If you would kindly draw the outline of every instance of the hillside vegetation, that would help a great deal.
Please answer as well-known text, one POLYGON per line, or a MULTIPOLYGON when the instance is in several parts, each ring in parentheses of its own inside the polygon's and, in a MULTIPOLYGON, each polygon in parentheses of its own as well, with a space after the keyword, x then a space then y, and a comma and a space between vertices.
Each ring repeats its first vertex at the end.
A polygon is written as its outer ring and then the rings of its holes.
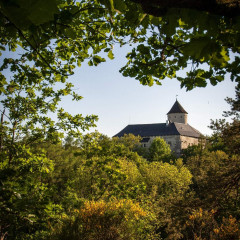
POLYGON ((126 135, 121 138, 110 138, 97 132, 87 134, 80 138, 69 136, 62 142, 53 142, 47 139, 40 139, 33 141, 31 135, 11 143, 11 134, 2 127, 2 139, 0 174, 1 178, 0 229, 1 239, 69 239, 73 240, 110 239, 199 239, 239 239, 240 235, 239 220, 240 208, 239 187, 240 179, 239 126, 239 99, 227 99, 232 106, 232 110, 224 114, 234 115, 233 123, 227 123, 223 120, 212 122, 213 134, 204 145, 192 146, 183 151, 182 158, 177 159, 168 150, 167 144, 159 145, 159 138, 155 140, 149 150, 141 147, 140 138, 132 135, 126 135))

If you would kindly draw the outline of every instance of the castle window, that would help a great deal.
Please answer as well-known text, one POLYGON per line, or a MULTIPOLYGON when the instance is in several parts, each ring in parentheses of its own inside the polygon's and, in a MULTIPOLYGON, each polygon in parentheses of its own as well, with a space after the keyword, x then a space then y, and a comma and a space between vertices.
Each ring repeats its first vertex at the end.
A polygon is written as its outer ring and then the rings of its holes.
POLYGON ((172 145, 171 141, 170 140, 168 143, 171 147, 172 145))

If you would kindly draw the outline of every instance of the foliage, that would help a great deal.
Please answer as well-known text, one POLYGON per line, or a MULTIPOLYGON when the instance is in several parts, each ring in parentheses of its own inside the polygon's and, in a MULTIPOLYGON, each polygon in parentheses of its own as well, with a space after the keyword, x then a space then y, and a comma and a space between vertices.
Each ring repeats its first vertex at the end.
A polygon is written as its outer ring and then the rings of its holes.
POLYGON ((81 195, 85 198, 96 199, 96 200, 101 199, 108 199, 113 196, 120 197, 126 197, 130 194, 134 195, 134 189, 138 187, 137 185, 134 187, 133 183, 127 181, 127 177, 121 168, 119 160, 113 157, 94 157, 83 162, 83 165, 79 167, 78 175, 75 180, 72 184, 74 189, 77 187, 76 192, 80 191, 81 195))
POLYGON ((200 207, 205 210, 194 211, 193 215, 190 215, 190 220, 187 220, 190 224, 187 229, 182 231, 186 239, 239 239, 239 225, 238 221, 239 217, 239 183, 240 179, 239 170, 239 150, 238 152, 239 119, 238 96, 239 88, 237 85, 236 90, 236 99, 226 99, 231 106, 231 111, 225 112, 224 116, 233 116, 233 121, 228 123, 223 118, 214 122, 212 120, 211 128, 215 130, 213 135, 209 139, 209 141, 205 149, 197 147, 187 149, 184 156, 186 163, 186 167, 190 170, 193 175, 193 183, 191 187, 194 192, 194 197, 188 200, 188 205, 200 207))
POLYGON ((240 118, 240 112, 239 114, 240 110, 240 84, 238 84, 235 88, 235 95, 236 93, 235 99, 230 98, 226 98, 227 103, 231 106, 231 110, 230 111, 226 111, 224 112, 224 116, 228 117, 230 116, 234 118, 232 119, 236 119, 236 120, 240 118))
POLYGON ((231 155, 236 154, 240 154, 239 150, 240 148, 240 114, 239 116, 240 110, 240 84, 238 84, 235 89, 236 89, 236 97, 235 99, 227 98, 226 101, 230 104, 231 110, 229 111, 224 112, 224 116, 227 117, 232 117, 232 122, 228 122, 227 123, 225 119, 221 119, 214 121, 212 119, 210 127, 213 131, 214 129, 214 134, 212 138, 210 140, 215 143, 214 144, 223 148, 224 146, 225 151, 229 154, 231 155))
POLYGON ((90 133, 83 136, 83 139, 80 145, 81 149, 82 150, 78 153, 81 155, 85 155, 86 159, 95 156, 104 156, 113 155, 117 157, 124 157, 122 156, 134 157, 132 152, 136 150, 135 149, 139 147, 140 143, 140 137, 137 137, 132 134, 126 135, 120 138, 115 137, 112 139, 98 132, 93 132, 95 133, 90 133))
MULTIPOLYGON (((94 126, 98 116, 93 115, 84 117, 80 114, 73 116, 57 106, 64 96, 71 95, 72 99, 77 101, 82 99, 73 89, 73 84, 66 82, 68 76, 73 75, 73 69, 87 58, 90 65, 96 65, 105 60, 97 54, 104 49, 109 58, 113 58, 111 44, 112 44, 110 16, 108 9, 94 1, 83 1, 79 2, 55 0, 47 1, 23 1, 13 0, 11 1, 0 1, 0 30, 1 34, 0 45, 1 53, 4 57, 0 67, 0 80, 1 110, 0 133, 1 175, 1 223, 1 238, 29 239, 39 232, 38 237, 43 240, 40 231, 49 231, 47 222, 57 217, 57 208, 61 213, 65 200, 73 195, 71 191, 67 192, 67 187, 63 182, 64 177, 71 177, 63 171, 63 166, 72 171, 73 163, 68 165, 66 160, 62 166, 57 156, 56 151, 48 156, 53 159, 56 169, 50 178, 50 171, 46 177, 47 163, 51 166, 51 162, 41 150, 45 147, 44 142, 53 147, 51 143, 59 143, 66 132, 71 136, 80 137, 83 131, 94 126), (55 122, 48 116, 55 113, 57 121, 55 122), (51 181, 52 187, 48 186, 51 181)), ((72 162, 68 157, 68 163, 72 162)))
POLYGON ((182 152, 181 157, 182 157, 184 162, 185 162, 190 158, 198 156, 200 156, 205 153, 206 148, 202 148, 204 147, 200 144, 199 145, 195 145, 189 146, 185 149, 182 150, 182 152))
POLYGON ((182 195, 183 192, 187 190, 189 185, 191 182, 191 174, 188 169, 183 166, 182 165, 179 169, 177 166, 172 165, 168 163, 155 162, 151 162, 146 168, 144 173, 147 184, 150 189, 154 186, 156 185, 158 194, 167 198, 170 195, 182 195))
POLYGON ((130 200, 122 199, 124 200, 114 200, 109 202, 101 201, 86 201, 84 205, 81 209, 75 209, 72 217, 63 220, 63 225, 60 230, 60 232, 56 235, 56 239, 107 239, 145 239, 145 236, 143 234, 146 228, 147 224, 147 212, 142 209, 139 204, 134 202, 130 200))
POLYGON ((220 224, 216 221, 215 217, 216 211, 212 210, 210 212, 206 211, 203 211, 200 207, 200 209, 196 211, 196 210, 192 212, 193 213, 189 216, 189 220, 186 222, 187 230, 188 235, 185 236, 185 239, 189 239, 200 240, 206 239, 213 240, 218 239, 225 240, 230 239, 235 240, 239 239, 240 235, 240 230, 236 219, 231 216, 231 215, 227 218, 223 217, 223 218, 220 224))
MULTIPOLYGON (((106 203, 115 199, 134 199, 140 202, 144 209, 148 209, 151 224, 147 227, 146 234, 154 235, 158 233, 155 230, 161 221, 166 223, 165 214, 167 214, 169 203, 173 199, 182 199, 184 194, 188 190, 188 186, 191 182, 191 174, 183 165, 180 160, 176 165, 164 164, 159 162, 151 163, 139 157, 136 153, 118 146, 121 146, 123 139, 108 139, 96 132, 92 135, 97 137, 89 138, 89 134, 86 135, 86 143, 82 140, 80 147, 75 147, 73 142, 72 150, 76 151, 74 155, 71 155, 71 147, 61 149, 55 148, 58 157, 53 161, 57 164, 55 167, 57 172, 54 177, 58 181, 53 183, 59 187, 61 202, 66 208, 67 216, 71 216, 71 212, 77 207, 80 207, 83 201, 105 201, 106 203), (107 155, 103 155, 104 151, 107 151, 107 155), (156 189, 155 194, 152 192, 156 189), (161 214, 157 215, 160 210, 161 214), (162 206, 165 206, 163 210, 162 206)), ((49 144, 46 149, 49 157, 53 158, 53 152, 54 148, 49 149, 49 144)))
POLYGON ((201 201, 203 206, 213 207, 221 209, 224 213, 226 211, 231 215, 233 210, 239 216, 238 210, 233 206, 237 206, 239 202, 239 196, 238 198, 239 190, 239 166, 238 168, 239 160, 239 156, 229 157, 226 153, 219 151, 215 152, 210 152, 205 154, 200 157, 199 156, 188 159, 186 166, 187 166, 193 175, 193 188, 197 195, 197 196, 201 201))
MULTIPOLYGON (((189 219, 189 212, 201 206, 205 212, 215 208, 214 221, 214 228, 204 226, 205 235, 216 234, 213 229, 218 229, 219 233, 232 228, 237 229, 239 213, 239 157, 230 157, 225 153, 220 151, 214 152, 202 151, 200 156, 196 151, 191 157, 189 152, 185 166, 180 158, 173 163, 150 162, 138 155, 134 150, 134 144, 128 144, 131 137, 125 136, 125 145, 122 145, 123 139, 114 138, 110 139, 96 132, 92 134, 88 134, 79 141, 70 140, 67 149, 65 145, 48 143, 34 143, 31 147, 30 155, 25 155, 25 160, 20 165, 17 171, 22 168, 23 163, 29 159, 27 166, 33 167, 33 172, 27 167, 21 175, 5 173, 4 186, 8 186, 2 195, 6 197, 5 191, 12 189, 22 194, 22 199, 12 198, 12 209, 16 210, 1 218, 1 229, 9 223, 12 228, 1 232, 2 236, 6 233, 6 239, 17 238, 14 234, 18 232, 18 239, 60 239, 79 238, 84 239, 101 238, 102 234, 111 235, 113 239, 140 239, 144 238, 151 239, 176 239, 187 238, 193 231, 198 237, 200 222, 206 222, 207 218, 197 220, 189 219), (131 209, 135 204, 148 215, 136 219, 131 209), (35 214, 34 221, 28 224, 19 220, 19 216, 31 216, 35 214), (232 223, 223 222, 232 216, 232 223), (88 212, 86 221, 81 214, 88 212), (47 163, 39 168, 37 163, 47 163), (35 203, 30 208, 27 203, 35 203), (100 224, 101 228, 95 228, 96 224, 100 224), (45 166, 50 172, 44 172, 45 166), (90 224, 92 227, 86 228, 86 224, 90 224), (129 216, 129 221, 126 221, 125 216, 129 216), (15 218, 19 225, 14 225, 15 218), (102 216, 99 210, 104 210, 102 216), (33 163, 37 160, 35 168, 33 163), (37 191, 32 186, 38 187, 37 191), (190 220, 190 225, 185 224, 190 220), (52 167, 54 163, 54 172, 52 167)), ((9 199, 4 197, 4 204, 10 205, 9 199)), ((14 161, 11 167, 15 169, 18 165, 14 161)))
POLYGON ((49 221, 53 212, 57 213, 58 206, 52 203, 49 195, 52 190, 47 181, 49 175, 53 170, 53 165, 43 152, 35 154, 30 148, 27 148, 18 144, 15 148, 17 151, 16 155, 10 157, 6 150, 1 150, 0 175, 0 235, 1 239, 22 239, 31 238, 34 234, 42 232, 43 233, 48 231, 47 221, 49 221))
POLYGON ((166 11, 167 9, 176 8, 181 8, 198 10, 210 13, 211 14, 226 16, 239 16, 239 12, 240 8, 238 4, 238 0, 237 2, 233 0, 223 1, 214 1, 210 4, 207 2, 200 2, 196 1, 192 2, 191 0, 179 1, 172 0, 171 2, 159 1, 150 2, 146 0, 135 0, 134 2, 140 3, 142 7, 146 12, 155 16, 159 16, 163 15, 166 11))
POLYGON ((157 137, 155 138, 154 138, 149 148, 149 158, 148 156, 149 161, 166 161, 170 159, 171 155, 171 150, 169 144, 167 144, 163 138, 157 137))
POLYGON ((158 14, 154 16, 148 15, 143 11, 135 11, 131 17, 128 16, 128 12, 125 13, 126 19, 132 22, 134 21, 136 25, 141 31, 137 38, 137 44, 127 56, 128 62, 121 70, 124 76, 128 76, 136 78, 141 84, 150 86, 154 83, 161 85, 161 81, 166 78, 177 78, 181 83, 181 87, 185 87, 190 90, 196 87, 205 87, 209 81, 213 86, 219 82, 223 81, 228 72, 232 81, 239 82, 239 65, 240 61, 239 54, 240 50, 238 41, 239 37, 239 16, 225 16, 210 14, 207 12, 183 8, 159 8, 155 5, 156 11, 153 12, 158 14))
POLYGON ((228 218, 224 218, 223 216, 222 223, 218 229, 214 229, 214 232, 218 235, 219 239, 239 239, 240 236, 239 221, 235 220, 237 219, 235 218, 230 215, 228 218))

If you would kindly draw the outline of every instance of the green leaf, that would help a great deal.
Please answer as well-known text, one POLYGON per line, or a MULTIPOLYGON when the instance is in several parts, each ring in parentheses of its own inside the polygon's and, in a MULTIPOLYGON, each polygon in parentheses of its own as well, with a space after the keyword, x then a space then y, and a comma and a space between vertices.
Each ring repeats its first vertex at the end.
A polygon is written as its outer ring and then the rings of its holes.
POLYGON ((93 61, 91 59, 88 63, 89 66, 93 66, 93 61))
POLYGON ((66 29, 65 32, 66 36, 72 39, 75 39, 76 37, 76 31, 75 31, 71 28, 70 27, 66 29))
POLYGON ((209 57, 216 48, 218 45, 212 41, 212 40, 207 37, 200 37, 198 38, 194 38, 182 48, 182 53, 187 56, 190 56, 198 60, 210 59, 209 58, 209 57))
POLYGON ((95 55, 94 57, 93 55, 92 61, 95 66, 97 66, 99 63, 107 61, 105 59, 97 55, 95 55))
MULTIPOLYGON (((29 4, 31 4, 31 8, 29 8, 29 5, 25 6, 29 9, 30 13, 28 16, 28 17, 32 22, 33 24, 38 25, 39 25, 54 19, 54 13, 55 15, 58 11, 57 4, 56 0, 28 0, 29 4), (47 9, 46 7, 47 5, 47 9)), ((24 0, 19 0, 22 3, 27 1, 24 0)))
POLYGON ((115 58, 114 57, 112 50, 111 49, 108 53, 109 60, 110 58, 111 60, 115 58))
POLYGON ((125 11, 127 7, 123 0, 114 0, 114 8, 120 11, 120 12, 124 12, 125 11))
POLYGON ((149 16, 149 19, 151 23, 152 24, 156 26, 159 26, 162 20, 163 19, 159 17, 149 16))

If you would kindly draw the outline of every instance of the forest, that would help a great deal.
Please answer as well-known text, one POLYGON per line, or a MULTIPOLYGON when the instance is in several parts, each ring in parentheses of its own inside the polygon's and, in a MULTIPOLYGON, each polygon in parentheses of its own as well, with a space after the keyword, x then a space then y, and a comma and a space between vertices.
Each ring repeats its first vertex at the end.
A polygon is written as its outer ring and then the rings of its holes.
POLYGON ((133 240, 137 239, 158 240, 162 239, 211 240, 240 240, 240 52, 240 20, 239 1, 216 1, 213 8, 193 4, 181 6, 182 1, 170 1, 169 5, 160 0, 150 3, 138 0, 0 0, 0 203, 0 240, 50 239, 75 240, 133 240), (213 131, 212 135, 203 137, 199 145, 189 147, 183 151, 181 157, 177 158, 167 143, 156 137, 149 149, 143 148, 140 137, 129 135, 119 138, 110 138, 96 131, 91 133, 84 132, 95 126, 98 117, 94 115, 83 116, 82 114, 72 115, 58 105, 67 96, 72 98, 73 103, 81 100, 69 78, 83 62, 88 62, 89 67, 97 66, 101 63, 114 58, 114 44, 132 46, 132 50, 126 56, 127 63, 119 70, 125 76, 129 76, 138 80, 140 84, 152 86, 172 78, 178 79, 182 87, 189 91, 198 87, 204 87, 208 84, 215 85, 229 77, 236 85, 235 98, 226 98, 231 110, 223 112, 223 119, 212 120, 210 127, 213 131))

